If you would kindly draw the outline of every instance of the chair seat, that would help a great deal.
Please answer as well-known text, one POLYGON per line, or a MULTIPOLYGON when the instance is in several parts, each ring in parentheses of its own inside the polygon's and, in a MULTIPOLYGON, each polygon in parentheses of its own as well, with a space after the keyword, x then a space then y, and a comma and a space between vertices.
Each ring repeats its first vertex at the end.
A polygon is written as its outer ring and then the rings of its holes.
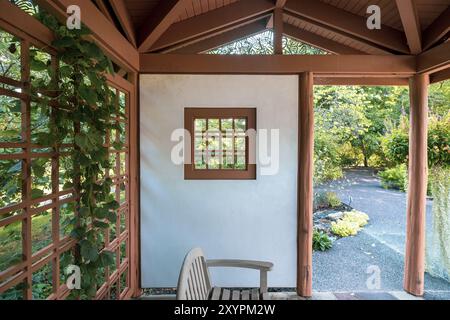
POLYGON ((227 289, 218 287, 214 287, 211 291, 209 296, 209 300, 248 300, 264 300, 261 294, 259 289, 246 289, 242 290, 234 289, 227 289))

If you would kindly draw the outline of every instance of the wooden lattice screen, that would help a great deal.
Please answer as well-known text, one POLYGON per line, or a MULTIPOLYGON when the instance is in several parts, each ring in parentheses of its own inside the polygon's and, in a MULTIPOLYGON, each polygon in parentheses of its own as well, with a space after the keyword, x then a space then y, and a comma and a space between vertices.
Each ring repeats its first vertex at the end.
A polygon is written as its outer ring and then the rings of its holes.
MULTIPOLYGON (((0 299, 64 299, 71 296, 65 284, 65 270, 68 265, 73 264, 73 249, 76 243, 70 237, 67 222, 74 217, 77 198, 76 192, 70 187, 64 187, 67 179, 65 173, 67 168, 74 165, 70 156, 73 145, 70 140, 58 149, 44 148, 36 144, 35 136, 45 129, 52 116, 52 106, 45 110, 37 108, 27 91, 36 79, 48 79, 49 82, 57 81, 44 72, 30 71, 30 55, 39 55, 51 62, 54 70, 59 64, 50 46, 43 51, 36 49, 43 46, 19 30, 5 25, 0 25, 2 43, 12 42, 7 51, 2 50, 0 57, 9 56, 1 60, 0 83, 0 180, 0 299), (35 161, 38 165, 39 170, 33 169, 35 161), (6 65, 8 58, 12 62, 6 65)), ((130 150, 130 95, 134 94, 133 87, 114 82, 115 77, 109 77, 111 88, 116 92, 117 104, 126 117, 112 120, 119 122, 124 133, 112 129, 106 138, 107 145, 119 140, 125 144, 120 152, 110 148, 110 159, 113 165, 107 176, 112 178, 114 185, 112 189, 116 199, 120 204, 116 222, 105 236, 105 249, 115 253, 116 262, 114 266, 100 271, 102 275, 100 280, 103 284, 97 292, 97 299, 120 299, 130 296, 130 279, 131 275, 130 258, 130 150)))

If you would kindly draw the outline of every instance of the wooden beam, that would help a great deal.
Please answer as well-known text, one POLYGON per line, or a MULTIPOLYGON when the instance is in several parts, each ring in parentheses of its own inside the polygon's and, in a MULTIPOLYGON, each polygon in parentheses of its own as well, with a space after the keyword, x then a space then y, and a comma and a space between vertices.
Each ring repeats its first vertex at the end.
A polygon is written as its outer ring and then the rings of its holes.
POLYGON ((177 54, 191 54, 202 53, 227 44, 241 39, 246 38, 263 31, 266 25, 265 20, 256 21, 231 30, 214 36, 192 44, 177 49, 170 52, 177 54))
POLYGON ((393 56, 347 55, 257 55, 252 56, 246 55, 192 55, 170 54, 140 54, 140 73, 152 73, 209 74, 296 74, 307 71, 318 73, 332 73, 344 75, 385 76, 399 76, 403 77, 412 75, 416 73, 416 58, 412 56, 393 56))
POLYGON ((114 24, 114 20, 108 9, 107 5, 105 4, 105 0, 95 0, 95 2, 97 5, 99 9, 107 18, 110 22, 114 24))
POLYGON ((136 36, 134 28, 127 8, 125 4, 124 0, 110 0, 110 3, 115 13, 117 18, 123 29, 126 35, 128 40, 132 43, 134 47, 137 47, 136 36))
POLYGON ((396 0, 397 7, 400 14, 401 19, 406 36, 409 48, 412 54, 416 55, 422 52, 422 44, 421 29, 420 24, 415 5, 413 0, 396 0))
POLYGON ((368 47, 372 50, 371 54, 384 55, 392 55, 392 52, 385 48, 366 40, 332 27, 314 20, 310 19, 306 17, 297 15, 289 11, 287 14, 308 24, 321 29, 327 30, 353 42, 356 44, 366 47, 368 47))
POLYGON ((66 10, 69 5, 78 5, 81 10, 81 21, 91 30, 93 39, 110 58, 119 65, 126 67, 127 69, 135 71, 139 69, 139 53, 115 27, 98 9, 91 1, 79 0, 36 0, 39 6, 57 17, 61 22, 65 24, 67 19, 67 15, 66 10))
POLYGON ((449 6, 423 33, 423 45, 425 50, 428 49, 441 40, 450 30, 450 6, 449 6))
POLYGON ((428 75, 421 74, 413 76, 410 86, 410 131, 409 154, 409 178, 407 212, 406 249, 405 260, 404 289, 408 292, 417 296, 422 296, 424 292, 425 247, 426 200, 427 190, 427 164, 428 160, 427 151, 427 133, 428 111, 428 91, 429 79, 428 75))
POLYGON ((139 52, 147 52, 161 36, 172 24, 186 7, 189 1, 187 0, 167 0, 163 1, 160 1, 156 8, 152 10, 152 14, 147 19, 139 33, 139 52))
POLYGON ((365 18, 327 4, 314 0, 307 0, 297 1, 289 0, 286 4, 285 9, 297 15, 305 17, 352 35, 387 48, 403 53, 409 53, 409 49, 405 42, 404 35, 399 31, 384 25, 380 30, 368 30, 365 18))
POLYGON ((430 83, 435 83, 443 81, 448 80, 450 79, 450 67, 448 68, 432 74, 430 76, 430 83))
POLYGON ((448 68, 450 65, 450 41, 440 45, 423 53, 417 57, 417 73, 433 73, 448 68))
POLYGON ((314 144, 314 122, 313 77, 313 73, 309 72, 305 72, 299 75, 299 114, 298 137, 298 186, 297 191, 298 213, 297 221, 298 225, 297 230, 297 295, 304 297, 312 297, 312 249, 313 227, 313 166, 314 144))
POLYGON ((204 14, 173 24, 156 42, 151 48, 151 51, 163 49, 174 45, 200 36, 206 34, 210 34, 215 31, 234 25, 252 18, 259 17, 269 12, 274 8, 274 4, 270 1, 266 0, 247 0, 245 1, 239 1, 204 14))
POLYGON ((336 54, 350 54, 363 55, 368 53, 366 53, 358 50, 344 45, 340 43, 334 41, 320 36, 305 30, 301 29, 289 24, 284 24, 284 33, 288 36, 296 40, 310 45, 324 50, 336 54))
POLYGON ((402 86, 409 86, 409 78, 390 78, 388 77, 384 78, 380 78, 356 77, 314 77, 314 85, 333 86, 342 86, 340 85, 349 86, 402 86))
POLYGON ((284 27, 283 18, 283 10, 284 9, 276 7, 274 11, 273 16, 274 17, 273 38, 274 54, 283 54, 283 48, 282 44, 283 34, 283 25, 284 27))

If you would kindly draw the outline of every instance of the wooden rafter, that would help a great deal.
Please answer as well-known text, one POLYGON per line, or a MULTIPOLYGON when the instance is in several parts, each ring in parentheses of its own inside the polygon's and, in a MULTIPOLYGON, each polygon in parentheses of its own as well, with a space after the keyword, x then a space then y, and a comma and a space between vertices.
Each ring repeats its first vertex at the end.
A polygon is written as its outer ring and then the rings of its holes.
POLYGON ((301 29, 289 24, 285 23, 284 26, 284 33, 289 37, 299 41, 310 45, 324 50, 336 54, 354 54, 358 55, 366 53, 350 47, 329 39, 322 37, 311 32, 301 29))
POLYGON ((167 0, 163 1, 160 1, 156 8, 152 10, 152 14, 148 17, 139 33, 139 37, 140 41, 139 46, 139 52, 147 52, 160 37, 169 28, 189 2, 188 0, 167 0))
MULTIPOLYGON (((153 51, 152 53, 166 53, 175 51, 181 48, 189 46, 203 41, 209 39, 213 38, 218 37, 224 33, 232 35, 233 31, 243 26, 259 21, 267 19, 267 15, 264 14, 261 16, 252 17, 246 20, 230 25, 224 27, 210 32, 199 35, 194 38, 192 38, 157 51, 153 51)), ((235 35, 234 38, 238 38, 235 35)))
POLYGON ((135 47, 137 46, 136 39, 135 31, 132 23, 130 17, 129 13, 124 0, 110 0, 110 3, 115 13, 117 18, 123 29, 127 37, 127 38, 133 45, 135 47))
POLYGON ((206 39, 192 44, 184 47, 179 48, 170 52, 173 53, 192 54, 204 52, 227 44, 253 35, 265 30, 266 24, 265 19, 256 21, 231 30, 206 39))
POLYGON ((222 29, 239 23, 240 22, 266 14, 274 8, 273 2, 266 0, 247 0, 234 3, 195 17, 173 24, 156 42, 152 47, 151 51, 163 49, 174 45, 200 36, 206 34, 210 34, 222 29))
POLYGON ((450 65, 450 41, 440 45, 421 54, 417 58, 417 73, 433 73, 448 68, 450 65))
POLYGON ((353 76, 378 77, 403 77, 410 76, 416 73, 416 56, 401 56, 387 55, 383 56, 365 55, 246 55, 239 56, 235 55, 207 55, 185 54, 140 54, 140 73, 162 73, 197 74, 296 74, 307 71, 318 73, 353 76))
POLYGON ((408 45, 406 45, 403 33, 387 26, 383 25, 380 30, 368 30, 365 18, 327 4, 314 0, 308 0, 296 1, 290 0, 286 3, 285 10, 294 13, 299 16, 308 18, 312 20, 354 36, 379 45, 386 48, 403 53, 409 53, 408 45))
POLYGON ((115 23, 114 22, 113 18, 105 2, 105 0, 95 0, 95 2, 100 10, 111 23, 115 23))
POLYGON ((412 54, 418 54, 422 52, 422 44, 421 29, 420 24, 415 6, 413 0, 396 0, 397 7, 400 14, 401 19, 406 36, 409 47, 412 54))
POLYGON ((389 50, 378 45, 370 42, 366 40, 345 32, 343 31, 313 20, 306 17, 297 15, 289 11, 288 14, 296 19, 300 20, 305 23, 322 29, 327 30, 344 38, 350 40, 356 44, 362 45, 362 46, 370 48, 372 50, 371 54, 385 55, 389 55, 393 54, 389 50))
POLYGON ((428 49, 435 44, 445 36, 450 30, 450 5, 423 33, 423 43, 424 49, 428 49))

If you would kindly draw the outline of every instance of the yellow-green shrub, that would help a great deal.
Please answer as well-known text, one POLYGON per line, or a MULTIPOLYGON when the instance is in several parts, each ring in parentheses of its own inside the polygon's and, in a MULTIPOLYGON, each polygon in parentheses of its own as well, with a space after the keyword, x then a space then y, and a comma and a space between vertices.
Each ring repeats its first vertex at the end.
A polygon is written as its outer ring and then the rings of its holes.
POLYGON ((332 222, 331 227, 331 229, 332 233, 338 236, 343 237, 353 236, 357 234, 360 230, 361 228, 357 223, 349 221, 344 220, 340 220, 336 222, 332 222))
POLYGON ((331 229, 332 233, 338 236, 343 237, 353 236, 357 234, 361 230, 363 226, 367 225, 369 218, 367 214, 354 210, 353 211, 345 212, 342 218, 337 221, 331 223, 331 229))
POLYGON ((363 227, 368 224, 369 218, 369 216, 368 215, 364 213, 359 211, 353 210, 354 211, 346 212, 344 215, 344 220, 357 223, 360 226, 358 227, 363 227))

